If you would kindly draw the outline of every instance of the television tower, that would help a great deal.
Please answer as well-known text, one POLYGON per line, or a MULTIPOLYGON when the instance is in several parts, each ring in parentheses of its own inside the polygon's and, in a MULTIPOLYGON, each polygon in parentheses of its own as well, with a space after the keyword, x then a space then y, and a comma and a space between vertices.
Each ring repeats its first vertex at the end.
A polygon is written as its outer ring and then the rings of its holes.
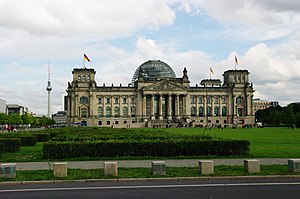
POLYGON ((51 105, 50 98, 51 100, 50 95, 50 93, 52 89, 50 79, 50 62, 48 65, 48 80, 47 84, 48 82, 46 89, 48 92, 48 108, 47 117, 50 118, 51 118, 51 109, 50 111, 51 107, 51 105))

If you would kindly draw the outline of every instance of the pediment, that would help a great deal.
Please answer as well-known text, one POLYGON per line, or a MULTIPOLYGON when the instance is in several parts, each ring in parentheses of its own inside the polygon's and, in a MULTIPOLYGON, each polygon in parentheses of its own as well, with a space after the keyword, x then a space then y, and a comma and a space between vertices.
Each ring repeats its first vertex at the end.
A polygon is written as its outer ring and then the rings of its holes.
POLYGON ((169 80, 163 80, 152 84, 148 86, 143 89, 145 91, 176 91, 185 91, 188 89, 181 85, 176 83, 169 80))

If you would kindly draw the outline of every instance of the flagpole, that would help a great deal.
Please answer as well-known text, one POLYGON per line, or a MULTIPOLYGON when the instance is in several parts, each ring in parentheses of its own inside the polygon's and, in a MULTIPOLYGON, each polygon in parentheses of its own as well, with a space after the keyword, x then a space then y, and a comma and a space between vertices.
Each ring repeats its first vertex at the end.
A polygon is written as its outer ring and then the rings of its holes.
POLYGON ((209 71, 210 77, 211 80, 211 67, 210 69, 210 73, 209 71))

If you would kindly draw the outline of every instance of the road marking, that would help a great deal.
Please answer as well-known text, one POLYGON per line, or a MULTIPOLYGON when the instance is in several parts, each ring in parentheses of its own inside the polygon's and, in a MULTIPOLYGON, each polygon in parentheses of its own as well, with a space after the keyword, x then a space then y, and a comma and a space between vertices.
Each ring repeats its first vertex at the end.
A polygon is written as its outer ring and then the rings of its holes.
POLYGON ((146 185, 138 186, 140 185, 134 186, 119 186, 99 187, 75 187, 55 188, 41 188, 31 189, 33 188, 25 189, 16 189, 0 190, 0 193, 15 192, 32 192, 53 191, 59 191, 80 190, 97 190, 118 189, 139 189, 160 188, 179 188, 200 187, 215 187, 236 186, 270 186, 291 185, 300 185, 300 182, 284 182, 282 183, 242 183, 222 184, 192 184, 172 185, 146 185))

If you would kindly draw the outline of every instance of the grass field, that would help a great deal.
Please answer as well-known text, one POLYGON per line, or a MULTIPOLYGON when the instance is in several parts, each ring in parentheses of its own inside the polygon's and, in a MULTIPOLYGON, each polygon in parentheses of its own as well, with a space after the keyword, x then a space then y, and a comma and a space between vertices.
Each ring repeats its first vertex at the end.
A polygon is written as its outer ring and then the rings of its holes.
MULTIPOLYGON (((250 157, 257 158, 300 158, 300 129, 278 128, 266 128, 238 129, 234 129, 228 128, 223 130, 221 129, 213 129, 209 130, 202 128, 172 128, 168 129, 162 129, 162 130, 178 134, 191 134, 206 135, 208 134, 214 137, 228 138, 233 139, 243 139, 247 140, 251 142, 250 147, 250 157)), ((43 143, 37 143, 36 146, 30 146, 22 147, 18 152, 14 153, 3 153, 1 158, 1 162, 17 162, 40 161, 48 161, 43 158, 43 143)), ((87 157, 88 158, 83 158, 71 159, 74 160, 87 160, 108 159, 106 158, 100 158, 102 157, 92 159, 87 157)), ((138 158, 131 157, 127 158, 121 158, 124 159, 146 159, 144 158, 138 158)), ((197 157, 183 157, 186 158, 199 158, 197 157)), ((168 158, 174 158, 173 156, 168 158)), ((226 158, 225 156, 220 158, 226 158)), ((152 129, 155 131, 157 129, 152 129)))
POLYGON ((300 129, 281 128, 271 127, 267 128, 238 129, 234 129, 228 128, 223 130, 221 129, 211 129, 211 130, 199 128, 185 128, 165 129, 166 131, 175 133, 184 134, 202 134, 206 135, 208 134, 214 137, 228 138, 233 139, 243 139, 247 140, 251 142, 250 147, 250 156, 260 158, 300 158, 300 129))

